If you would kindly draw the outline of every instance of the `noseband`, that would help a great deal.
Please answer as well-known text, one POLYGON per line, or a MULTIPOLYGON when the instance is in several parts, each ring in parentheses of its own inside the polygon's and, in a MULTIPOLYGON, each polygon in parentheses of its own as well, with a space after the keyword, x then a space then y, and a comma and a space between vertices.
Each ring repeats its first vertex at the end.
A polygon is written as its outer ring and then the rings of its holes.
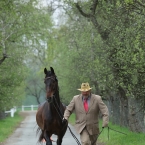
POLYGON ((51 79, 55 81, 55 77, 57 76, 53 76, 51 77, 47 77, 44 79, 44 83, 47 79, 51 79))

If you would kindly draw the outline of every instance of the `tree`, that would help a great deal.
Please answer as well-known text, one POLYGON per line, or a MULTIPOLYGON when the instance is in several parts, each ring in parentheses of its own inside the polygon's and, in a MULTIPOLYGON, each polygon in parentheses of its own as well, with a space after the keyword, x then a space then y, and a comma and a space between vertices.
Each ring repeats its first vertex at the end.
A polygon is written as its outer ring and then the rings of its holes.
MULTIPOLYGON (((139 45, 143 45, 141 40, 140 42, 140 36, 142 32, 139 31, 143 13, 138 15, 138 12, 142 10, 143 6, 140 2, 132 1, 115 1, 111 2, 107 1, 102 1, 94 0, 90 8, 90 12, 84 12, 84 8, 82 8, 77 2, 76 7, 81 14, 85 17, 90 19, 95 27, 97 31, 100 35, 103 41, 106 45, 109 53, 108 58, 110 61, 111 66, 113 75, 117 90, 115 91, 119 92, 119 96, 121 108, 120 116, 120 121, 126 119, 126 122, 119 122, 123 125, 129 126, 132 131, 138 131, 136 132, 144 131, 143 124, 143 115, 144 109, 141 107, 144 106, 144 91, 141 91, 142 86, 140 86, 140 77, 143 74, 138 73, 140 68, 145 68, 142 59, 141 52, 144 56, 144 52, 139 45), (131 110, 130 105, 130 101, 129 101, 132 97, 140 103, 140 107, 134 101, 133 106, 138 106, 138 108, 135 112, 139 113, 137 110, 140 110, 140 115, 140 119, 138 119, 138 115, 135 113, 136 118, 131 114, 129 110, 131 110), (139 11, 135 6, 136 3, 139 7, 139 11), (135 24, 138 27, 134 27, 135 24), (121 112, 127 112, 125 114, 121 112), (134 125, 139 127, 133 127, 134 125), (116 17, 117 21, 114 19, 116 17), (124 106, 122 105, 127 104, 124 106), (135 20, 138 19, 138 21, 135 20), (128 116, 125 115, 128 114, 128 116), (128 56, 129 53, 129 58, 128 56), (129 118, 129 123, 128 121, 129 118)), ((117 110, 115 107, 114 111, 117 110)), ((144 79, 141 81, 144 82, 144 79)), ((115 98, 112 99, 115 100, 115 98)))
MULTIPOLYGON (((102 42, 102 48, 104 48, 104 60, 103 57, 100 60, 94 59, 94 61, 98 62, 99 66, 104 71, 99 71, 100 80, 95 82, 95 87, 100 89, 100 92, 103 92, 110 104, 113 111, 113 122, 116 123, 118 122, 122 125, 129 126, 132 131, 138 131, 136 132, 144 131, 143 123, 144 99, 144 92, 139 89, 143 87, 140 85, 140 79, 144 71, 144 66, 143 59, 144 53, 142 39, 142 33, 145 31, 139 31, 145 28, 141 28, 143 19, 144 12, 142 3, 137 1, 118 1, 120 0, 112 1, 101 1, 95 0, 93 1, 89 1, 76 3, 74 8, 74 3, 69 1, 65 1, 69 6, 71 11, 69 14, 73 20, 72 25, 77 21, 82 21, 80 14, 89 21, 91 21, 94 26, 96 33, 98 33, 98 38, 99 34, 102 42), (135 112, 135 117, 133 117, 130 105, 131 100, 135 100, 133 106, 138 106, 135 112), (138 119, 137 113, 140 113, 140 119, 138 119), (139 125, 138 127, 134 128, 132 127, 139 125), (104 62, 101 67, 100 63, 104 62), (76 7, 79 13, 76 12, 76 7), (143 71, 137 71, 141 69, 143 71), (137 83, 139 85, 134 85, 137 83), (120 104, 120 109, 118 104, 120 104), (135 119, 137 121, 135 124, 135 119)), ((79 66, 79 73, 82 65, 84 67, 84 61, 80 62, 81 65, 78 65, 78 60, 81 61, 82 56, 82 50, 79 58, 76 62, 74 58, 71 68, 74 65, 79 66)), ((79 43, 75 43, 78 49, 83 40, 83 38, 79 43)), ((82 71, 83 79, 87 71, 82 71)), ((91 41, 85 39, 87 41, 87 45, 91 41)), ((85 37, 84 33, 79 33, 85 37)), ((95 50, 91 51, 95 53, 95 50)), ((144 78, 141 81, 144 82, 144 78)), ((99 45, 98 41, 96 44, 99 45)), ((90 72, 93 73, 92 69, 90 72)), ((75 29, 79 32, 77 28, 75 29)), ((82 48, 86 50, 87 50, 83 47, 82 48)), ((95 73, 95 77, 97 76, 95 73)))
POLYGON ((1 1, 0 18, 1 16, 0 31, 0 53, 2 57, 0 60, 0 71, 2 75, 0 77, 1 86, 0 91, 0 111, 5 111, 3 110, 8 109, 14 105, 18 105, 22 103, 22 98, 25 94, 25 84, 24 80, 26 79, 26 72, 29 73, 29 66, 31 66, 31 62, 36 61, 36 55, 42 55, 37 61, 41 58, 43 61, 43 53, 40 53, 40 51, 44 53, 47 48, 48 39, 51 33, 50 28, 52 25, 50 17, 47 12, 46 8, 42 9, 40 6, 39 8, 36 0, 30 0, 26 2, 14 0, 16 1, 5 1, 1 1), (33 54, 33 58, 27 58, 31 55, 33 54), (40 50, 43 48, 43 51, 40 50))

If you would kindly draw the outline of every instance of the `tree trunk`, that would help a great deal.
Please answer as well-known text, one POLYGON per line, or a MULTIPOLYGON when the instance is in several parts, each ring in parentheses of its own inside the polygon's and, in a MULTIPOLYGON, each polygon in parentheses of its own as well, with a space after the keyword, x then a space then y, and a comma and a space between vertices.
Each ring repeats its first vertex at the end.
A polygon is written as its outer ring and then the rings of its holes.
POLYGON ((129 115, 128 106, 128 98, 127 98, 125 90, 120 86, 118 88, 119 93, 118 96, 119 94, 120 104, 120 125, 123 126, 128 127, 129 124, 128 119, 128 113, 129 115))
POLYGON ((129 98, 129 117, 128 115, 129 121, 129 129, 134 132, 141 132, 145 133, 145 129, 144 116, 144 110, 145 109, 141 108, 141 100, 133 98, 129 98))
POLYGON ((128 108, 128 99, 127 98, 125 99, 124 97, 120 97, 120 125, 123 126, 128 127, 129 124, 128 119, 128 111, 129 113, 128 108))
POLYGON ((6 114, 2 111, 0 111, 0 120, 5 118, 6 116, 6 114))
POLYGON ((120 101, 118 97, 118 95, 113 95, 112 99, 111 97, 111 103, 110 101, 111 104, 110 105, 112 106, 111 115, 111 122, 114 124, 120 124, 120 101))

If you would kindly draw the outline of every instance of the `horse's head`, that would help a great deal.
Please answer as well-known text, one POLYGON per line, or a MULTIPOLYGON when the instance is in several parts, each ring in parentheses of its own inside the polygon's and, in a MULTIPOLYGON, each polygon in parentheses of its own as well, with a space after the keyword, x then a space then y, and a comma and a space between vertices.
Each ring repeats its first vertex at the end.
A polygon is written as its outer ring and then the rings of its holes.
POLYGON ((58 91, 58 81, 53 68, 51 67, 50 66, 50 70, 49 72, 46 68, 44 69, 45 77, 44 81, 46 88, 46 96, 47 100, 51 102, 53 96, 56 91, 58 91))

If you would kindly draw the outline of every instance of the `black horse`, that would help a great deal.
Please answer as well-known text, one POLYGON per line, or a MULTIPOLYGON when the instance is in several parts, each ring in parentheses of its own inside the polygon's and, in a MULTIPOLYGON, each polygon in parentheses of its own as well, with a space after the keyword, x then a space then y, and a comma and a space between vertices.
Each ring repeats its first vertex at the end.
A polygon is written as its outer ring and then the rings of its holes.
POLYGON ((61 102, 60 100, 59 93, 58 81, 53 68, 51 67, 49 68, 52 70, 48 71, 46 68, 44 69, 45 77, 44 81, 46 88, 46 97, 47 101, 39 107, 36 116, 36 121, 39 127, 37 131, 41 130, 41 133, 39 138, 39 142, 41 142, 44 138, 46 142, 46 145, 52 145, 52 142, 50 138, 52 135, 53 134, 57 135, 57 145, 61 145, 63 137, 67 129, 68 123, 69 122, 64 122, 62 121, 65 108, 61 102))

